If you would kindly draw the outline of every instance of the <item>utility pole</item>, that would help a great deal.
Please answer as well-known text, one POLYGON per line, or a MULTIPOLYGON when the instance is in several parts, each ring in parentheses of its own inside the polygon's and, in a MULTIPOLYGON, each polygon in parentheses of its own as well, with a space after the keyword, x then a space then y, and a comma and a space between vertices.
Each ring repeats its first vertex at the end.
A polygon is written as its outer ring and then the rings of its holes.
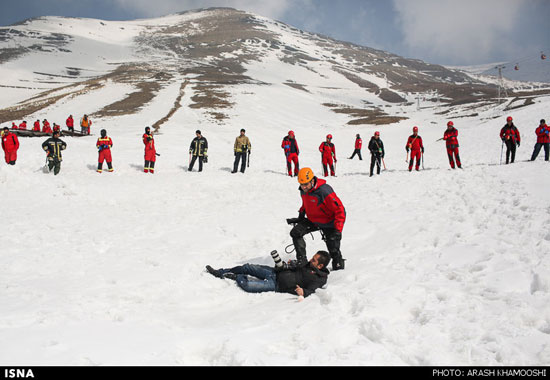
POLYGON ((502 103, 501 102, 501 88, 502 88, 506 97, 508 97, 506 89, 504 85, 504 83, 502 75, 502 69, 506 68, 505 67, 504 65, 499 65, 494 68, 498 69, 498 104, 502 103))

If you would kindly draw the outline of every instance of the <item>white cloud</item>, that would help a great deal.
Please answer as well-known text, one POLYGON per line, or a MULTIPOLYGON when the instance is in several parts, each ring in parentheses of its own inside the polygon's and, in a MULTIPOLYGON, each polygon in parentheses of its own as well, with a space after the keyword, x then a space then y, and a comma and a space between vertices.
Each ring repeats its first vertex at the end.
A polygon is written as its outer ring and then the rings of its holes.
POLYGON ((518 0, 416 0, 392 0, 399 19, 399 23, 403 33, 404 43, 410 51, 411 55, 431 57, 439 61, 469 63, 484 62, 498 52, 511 51, 516 48, 510 41, 510 34, 518 31, 521 9, 525 2, 518 0))

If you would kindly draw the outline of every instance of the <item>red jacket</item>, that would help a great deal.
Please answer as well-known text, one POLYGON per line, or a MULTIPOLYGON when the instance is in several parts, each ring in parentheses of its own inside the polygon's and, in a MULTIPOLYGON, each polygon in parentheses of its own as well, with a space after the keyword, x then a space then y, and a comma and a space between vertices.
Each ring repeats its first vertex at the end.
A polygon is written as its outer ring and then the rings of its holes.
POLYGON ((302 205, 300 209, 300 213, 304 213, 309 220, 321 228, 334 228, 342 233, 346 217, 346 212, 342 203, 331 187, 327 184, 325 180, 315 177, 315 186, 307 193, 300 188, 300 193, 302 200, 302 205))
POLYGON ((362 139, 360 138, 356 138, 355 145, 355 149, 361 149, 362 147, 362 139))
POLYGON ((332 157, 336 158, 335 149, 335 147, 333 143, 329 143, 325 141, 324 143, 323 141, 319 147, 319 151, 322 153, 322 156, 327 158, 332 157))
POLYGON ((286 156, 288 157, 288 155, 292 153, 297 153, 295 154, 299 155, 299 148, 296 140, 295 138, 291 138, 287 136, 283 139, 281 146, 284 150, 286 156))
POLYGON ((154 139, 152 134, 150 134, 144 133, 142 139, 143 137, 143 142, 145 146, 145 151, 155 151, 154 139))
POLYGON ((537 143, 550 143, 550 128, 548 125, 544 124, 543 125, 539 125, 539 127, 535 130, 536 136, 537 134, 537 143))
POLYGON ((27 129, 27 125, 25 121, 24 121, 19 125, 19 129, 21 130, 25 130, 27 129))
POLYGON ((2 136, 2 144, 1 142, 2 147, 5 152, 10 152, 17 151, 19 147, 19 143, 17 135, 8 131, 7 133, 2 136))
POLYGON ((446 141, 446 147, 449 148, 454 148, 459 147, 457 136, 458 136, 458 131, 456 128, 452 127, 452 128, 445 131, 443 139, 446 141))
POLYGON ((509 125, 507 124, 501 129, 500 136, 502 140, 507 140, 511 139, 513 143, 518 143, 521 141, 520 136, 520 134, 518 130, 514 125, 515 124, 509 125))
POLYGON ((414 135, 409 136, 406 146, 407 152, 410 148, 411 151, 419 151, 424 149, 422 139, 419 135, 414 136, 416 135, 412 134, 414 135))
POLYGON ((52 130, 48 121, 45 121, 43 124, 42 132, 47 133, 52 133, 52 130))
POLYGON ((66 126, 70 128, 73 128, 74 126, 74 120, 73 118, 69 116, 66 121, 66 126))
POLYGON ((34 122, 34 126, 32 130, 33 131, 40 131, 40 123, 38 120, 34 122))

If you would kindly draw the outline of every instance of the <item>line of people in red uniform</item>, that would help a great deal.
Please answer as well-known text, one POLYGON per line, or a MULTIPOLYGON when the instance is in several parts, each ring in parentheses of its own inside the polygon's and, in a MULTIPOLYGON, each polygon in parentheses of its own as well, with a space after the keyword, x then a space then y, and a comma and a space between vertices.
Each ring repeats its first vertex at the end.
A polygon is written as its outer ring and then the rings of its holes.
MULTIPOLYGON (((509 115, 506 123, 499 133, 502 140, 501 161, 504 147, 506 145, 506 164, 513 163, 515 159, 516 148, 520 146, 521 138, 519 131, 509 115)), ((422 137, 418 134, 419 128, 415 126, 412 134, 408 137, 405 148, 407 153, 408 171, 419 170, 423 160, 424 148, 422 137)), ((281 146, 284 152, 286 159, 287 172, 289 176, 297 176, 300 170, 299 159, 300 150, 294 132, 290 130, 283 140, 281 146)), ((451 168, 463 168, 459 153, 458 132, 453 122, 449 121, 443 136, 440 140, 445 140, 447 153, 451 168)), ((319 149, 321 156, 322 171, 324 176, 336 176, 335 168, 337 161, 335 146, 332 142, 333 135, 328 134, 325 141, 320 144, 319 149)), ((384 145, 380 137, 380 132, 376 131, 369 142, 368 148, 371 154, 370 176, 374 175, 374 167, 380 175, 381 166, 385 167, 384 158, 385 154, 384 145)), ((543 148, 545 152, 545 160, 550 161, 550 128, 543 118, 535 131, 537 139, 530 161, 534 161, 543 148)), ((17 151, 19 147, 18 137, 10 131, 8 127, 4 127, 2 133, 2 147, 4 151, 6 163, 14 165, 17 159, 17 151)), ((197 136, 192 142, 190 148, 190 161, 189 170, 192 170, 194 160, 199 159, 199 171, 202 171, 202 163, 206 162, 208 145, 206 139, 197 130, 197 136)), ((155 148, 153 134, 148 126, 142 137, 145 148, 145 154, 144 173, 154 173, 157 154, 155 148)), ((107 136, 105 130, 101 130, 101 135, 96 144, 99 152, 98 163, 98 172, 103 172, 102 163, 107 161, 108 171, 113 171, 111 154, 112 140, 107 136)), ((356 154, 361 161, 362 138, 357 133, 353 155, 348 159, 353 159, 356 154)), ((74 121, 71 114, 67 120, 67 126, 74 130, 74 121)), ((92 122, 84 115, 86 132, 88 133, 92 122)), ((60 132, 60 128, 54 123, 53 133, 60 132)), ((38 119, 35 123, 35 128, 40 124, 38 119)), ((50 126, 44 118, 44 125, 50 126)), ((26 121, 22 127, 26 128, 26 121)))

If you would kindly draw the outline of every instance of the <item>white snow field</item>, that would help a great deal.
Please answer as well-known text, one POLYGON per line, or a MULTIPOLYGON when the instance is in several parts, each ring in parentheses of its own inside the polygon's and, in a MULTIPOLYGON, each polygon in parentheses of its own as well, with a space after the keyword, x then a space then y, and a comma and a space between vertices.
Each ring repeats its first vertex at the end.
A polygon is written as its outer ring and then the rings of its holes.
MULTIPOLYGON (((415 366, 438 365, 538 366, 550 364, 550 165, 541 153, 535 162, 528 162, 536 139, 534 131, 542 117, 549 121, 550 97, 537 97, 534 104, 508 113, 499 108, 485 108, 475 117, 452 118, 460 113, 460 107, 447 118, 436 114, 437 108, 394 105, 385 110, 410 118, 389 126, 346 126, 348 119, 321 104, 333 101, 347 104, 376 100, 352 83, 327 75, 326 83, 291 65, 270 66, 269 59, 248 68, 247 75, 272 84, 268 86, 237 85, 230 88, 234 109, 224 111, 229 117, 223 125, 209 121, 200 110, 189 108, 194 91, 187 85, 181 107, 161 128, 155 138, 158 156, 155 175, 143 173, 143 129, 169 112, 179 91, 180 82, 168 87, 136 115, 93 120, 92 137, 62 137, 66 143, 60 175, 44 174, 43 138, 22 138, 16 166, 0 165, 0 364, 9 366, 18 365, 354 365, 415 366), (228 267, 244 263, 273 264, 269 251, 277 249, 286 261, 294 256, 283 252, 291 243, 286 218, 296 217, 301 203, 296 178, 287 177, 281 139, 293 129, 301 149, 300 164, 320 174, 319 145, 331 132, 338 156, 337 176, 326 179, 347 208, 342 247, 347 269, 330 273, 327 287, 300 302, 295 295, 277 293, 247 294, 229 280, 220 280, 205 272, 205 265, 228 267), (502 165, 499 131, 510 113, 523 138, 514 164, 502 165), (251 163, 245 174, 231 174, 234 139, 244 127, 252 143, 251 163), (202 173, 188 171, 188 147, 198 128, 209 141, 209 160, 202 173), (407 172, 405 143, 416 124, 426 147, 423 170, 407 172), (458 129, 463 170, 450 170, 442 135, 450 118, 458 129), (96 138, 104 127, 113 141, 114 172, 97 174, 96 138), (368 141, 377 129, 386 147, 385 172, 369 178, 368 141), (352 153, 356 132, 363 137, 363 161, 345 159, 352 153), (290 79, 307 86, 309 93, 283 84, 290 79), (332 99, 326 93, 333 83, 332 99)), ((124 96, 132 89, 108 83, 102 90, 63 100, 27 118, 28 123, 46 118, 61 125, 70 113, 79 119, 124 96)), ((318 232, 306 237, 309 256, 325 246, 318 232)), ((2 107, 25 98, 20 91, 4 89, 2 107)))

